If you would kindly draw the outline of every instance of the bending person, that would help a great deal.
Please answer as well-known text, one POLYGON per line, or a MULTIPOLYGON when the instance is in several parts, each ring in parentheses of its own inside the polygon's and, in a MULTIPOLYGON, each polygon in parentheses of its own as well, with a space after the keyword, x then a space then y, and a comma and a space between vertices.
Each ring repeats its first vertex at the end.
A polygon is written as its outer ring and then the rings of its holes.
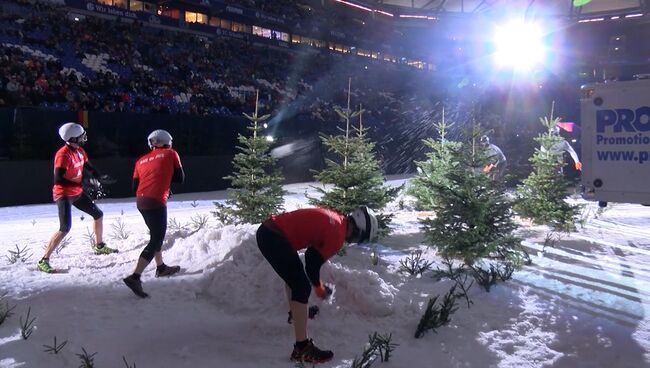
MULTIPOLYGON (((559 172, 563 172, 564 160, 563 156, 564 152, 568 153, 574 163, 574 166, 577 171, 581 171, 582 167, 582 164, 576 152, 566 139, 560 136, 560 129, 557 125, 551 130, 554 134, 559 136, 563 139, 560 142, 553 144, 550 150, 551 153, 558 156, 558 162, 560 166, 559 172)), ((542 152, 547 151, 543 145, 540 148, 542 152)))
POLYGON ((345 242, 352 243, 372 241, 376 238, 378 225, 376 217, 366 206, 355 209, 350 215, 345 215, 329 209, 317 208, 300 209, 290 212, 272 216, 259 227, 256 235, 258 247, 263 255, 279 276, 284 280, 294 327, 295 342, 290 359, 297 362, 321 363, 333 359, 333 351, 319 349, 307 335, 308 301, 313 287, 319 298, 326 299, 332 291, 320 280, 320 269, 323 264, 340 250, 345 242), (297 252, 306 248, 304 268, 297 252))
POLYGON ((487 135, 483 135, 480 139, 481 145, 487 150, 488 162, 483 168, 483 172, 490 173, 490 175, 493 179, 497 179, 503 177, 507 161, 506 157, 500 148, 494 144, 490 143, 489 137, 487 135))
POLYGON ((562 156, 564 152, 568 153, 574 162, 574 166, 576 170, 581 171, 582 165, 576 152, 570 144, 565 140, 561 141, 563 142, 559 142, 553 145, 551 149, 552 152, 561 156, 562 156))

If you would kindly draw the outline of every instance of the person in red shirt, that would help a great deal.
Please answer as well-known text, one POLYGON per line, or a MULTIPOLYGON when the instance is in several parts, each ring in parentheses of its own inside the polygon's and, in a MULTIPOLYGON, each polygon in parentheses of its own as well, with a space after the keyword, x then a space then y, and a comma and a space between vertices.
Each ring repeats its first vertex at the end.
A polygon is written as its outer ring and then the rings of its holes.
POLYGON ((100 181, 107 181, 112 180, 106 175, 101 175, 95 167, 91 164, 85 151, 82 147, 87 139, 86 133, 83 127, 76 123, 69 122, 60 127, 59 135, 66 144, 56 152, 54 162, 54 173, 53 200, 57 205, 60 225, 58 231, 51 236, 42 259, 37 263, 38 270, 51 274, 54 270, 49 263, 50 256, 70 230, 71 226, 71 205, 93 217, 94 221, 93 226, 96 240, 94 249, 97 254, 108 254, 117 252, 117 250, 107 247, 103 240, 103 213, 84 191, 82 181, 85 171, 100 181))
POLYGON ((316 208, 307 208, 272 216, 259 227, 256 234, 257 243, 260 251, 278 275, 285 281, 296 341, 291 356, 292 361, 300 362, 321 363, 333 359, 333 351, 318 349, 307 335, 308 301, 313 287, 319 298, 326 299, 332 292, 320 279, 320 269, 323 264, 340 250, 345 242, 358 243, 376 240, 378 223, 373 213, 367 207, 363 206, 356 209, 348 216, 330 209, 316 208), (297 251, 305 249, 305 266, 303 266, 297 251))
POLYGON ((133 176, 133 187, 136 194, 136 204, 150 232, 150 241, 141 253, 133 273, 129 276, 123 279, 124 283, 139 297, 145 298, 149 295, 143 291, 141 280, 141 274, 149 263, 154 259, 157 266, 155 274, 156 277, 172 275, 180 271, 180 266, 168 266, 163 262, 161 249, 167 228, 167 200, 169 196, 171 182, 183 183, 185 176, 178 153, 172 147, 172 137, 166 130, 155 130, 148 137, 148 143, 151 151, 141 157, 136 161, 133 176))

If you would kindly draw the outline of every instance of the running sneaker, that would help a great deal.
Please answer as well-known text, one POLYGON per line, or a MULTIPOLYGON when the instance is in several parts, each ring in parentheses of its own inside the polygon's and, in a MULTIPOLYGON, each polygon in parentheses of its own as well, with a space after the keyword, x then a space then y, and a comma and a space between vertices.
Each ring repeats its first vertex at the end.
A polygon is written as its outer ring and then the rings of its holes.
POLYGON ((126 285, 128 287, 132 290, 133 293, 142 298, 147 298, 149 295, 143 291, 142 286, 141 280, 132 274, 126 278, 123 279, 123 281, 126 285))
POLYGON ((48 273, 52 273, 55 271, 54 270, 50 265, 48 260, 46 259, 40 259, 42 260, 38 261, 37 266, 38 270, 48 273))
POLYGON ((96 254, 107 254, 118 253, 118 251, 119 250, 108 247, 104 242, 100 242, 102 243, 99 243, 95 246, 93 248, 96 254))
POLYGON ((329 361, 333 358, 333 352, 328 350, 321 350, 314 345, 312 339, 309 339, 304 347, 300 348, 295 343, 293 351, 291 355, 291 360, 295 362, 322 363, 329 361))
POLYGON ((177 265, 173 266, 168 266, 164 264, 156 267, 155 277, 159 277, 170 276, 180 271, 180 266, 177 265))

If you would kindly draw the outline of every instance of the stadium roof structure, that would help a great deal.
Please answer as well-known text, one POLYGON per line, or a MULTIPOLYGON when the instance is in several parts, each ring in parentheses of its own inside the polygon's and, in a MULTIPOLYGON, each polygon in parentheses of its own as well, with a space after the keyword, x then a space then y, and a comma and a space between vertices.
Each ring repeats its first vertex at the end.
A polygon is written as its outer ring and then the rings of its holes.
POLYGON ((646 14, 650 11, 650 0, 366 0, 364 3, 386 11, 393 11, 403 14, 424 14, 441 16, 446 15, 487 15, 492 12, 500 14, 515 10, 524 10, 528 14, 534 14, 538 16, 561 17, 577 19, 590 18, 601 16, 618 16, 646 14))

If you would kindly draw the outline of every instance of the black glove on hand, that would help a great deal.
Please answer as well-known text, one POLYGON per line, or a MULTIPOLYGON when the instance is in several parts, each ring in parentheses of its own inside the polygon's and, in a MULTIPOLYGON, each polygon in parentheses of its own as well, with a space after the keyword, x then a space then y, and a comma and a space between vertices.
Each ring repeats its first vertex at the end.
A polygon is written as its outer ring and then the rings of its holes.
POLYGON ((332 289, 321 281, 319 285, 318 286, 314 288, 315 292, 319 298, 323 299, 327 299, 333 293, 332 289))
POLYGON ((118 181, 109 175, 105 174, 102 174, 98 179, 99 182, 103 185, 109 185, 113 184, 117 182, 118 181))
POLYGON ((309 307, 308 314, 309 319, 314 319, 319 312, 319 308, 317 305, 313 305, 309 307))
MULTIPOLYGON (((308 314, 308 318, 310 319, 314 319, 319 312, 319 308, 317 305, 313 305, 309 307, 308 314)), ((291 324, 292 322, 292 314, 290 310, 288 313, 288 316, 287 323, 291 324)))
POLYGON ((92 200, 102 199, 106 196, 106 192, 104 190, 100 181, 94 177, 87 179, 84 178, 83 183, 83 189, 85 193, 87 193, 92 200))

